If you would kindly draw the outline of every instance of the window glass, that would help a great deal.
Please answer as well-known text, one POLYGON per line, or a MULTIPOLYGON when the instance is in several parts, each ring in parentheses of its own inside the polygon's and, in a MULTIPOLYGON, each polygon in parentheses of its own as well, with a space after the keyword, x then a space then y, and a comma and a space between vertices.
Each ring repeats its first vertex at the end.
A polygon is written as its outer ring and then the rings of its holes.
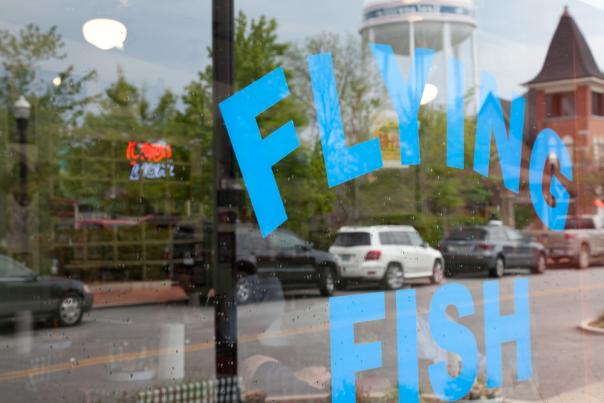
POLYGON ((31 275, 31 271, 21 264, 5 256, 0 256, 0 278, 20 278, 27 277, 31 275))
POLYGON ((504 231, 505 230, 499 229, 491 229, 489 232, 489 239, 493 241, 499 242, 503 242, 506 241, 511 238, 508 237, 504 231))
POLYGON ((507 235, 507 238, 512 241, 521 241, 525 239, 523 235, 517 231, 515 231, 510 229, 506 229, 505 231, 507 235))
POLYGON ((270 247, 276 249, 289 249, 305 245, 304 242, 292 234, 285 232, 280 231, 275 233, 268 238, 270 247))
POLYGON ((604 94, 595 92, 592 92, 592 114, 595 116, 603 116, 604 114, 604 110, 603 108, 604 104, 603 100, 604 96, 604 94))
POLYGON ((419 234, 418 234, 414 232, 409 232, 408 235, 413 246, 422 246, 424 245, 424 241, 419 234))
POLYGON ((604 353, 597 341, 604 328, 604 238, 600 232, 604 219, 604 1, 470 0, 93 0, 1 0, 0 15, 0 401, 21 402, 424 402, 602 402, 604 353))
POLYGON ((485 240, 488 232, 482 229, 474 228, 463 228, 465 229, 456 230, 452 232, 447 236, 446 241, 466 241, 485 240))
POLYGON ((576 101, 574 92, 567 92, 565 93, 550 94, 546 95, 546 100, 547 116, 552 117, 569 117, 575 115, 575 103, 576 101))
POLYGON ((566 229, 595 229, 595 223, 594 219, 590 218, 568 218, 566 222, 566 229))
POLYGON ((413 244, 409 233, 405 232, 379 232, 380 243, 383 245, 398 245, 409 246, 413 244))
POLYGON ((357 246, 367 246, 371 245, 371 238, 369 233, 359 232, 345 232, 337 234, 334 242, 334 246, 352 247, 357 246))

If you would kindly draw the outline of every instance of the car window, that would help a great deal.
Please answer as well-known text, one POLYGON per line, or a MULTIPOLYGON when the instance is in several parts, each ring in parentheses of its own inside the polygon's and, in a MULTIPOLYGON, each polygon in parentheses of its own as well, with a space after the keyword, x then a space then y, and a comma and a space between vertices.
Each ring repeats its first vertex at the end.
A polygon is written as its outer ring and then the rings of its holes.
POLYGON ((274 249, 289 249, 304 245, 306 243, 300 239, 292 234, 285 232, 279 231, 268 237, 270 247, 274 249))
POLYGON ((261 237, 258 231, 247 231, 243 232, 237 232, 237 238, 238 248, 256 250, 262 250, 266 248, 266 240, 261 237))
POLYGON ((420 246, 424 245, 424 241, 420 235, 418 233, 414 232, 409 232, 408 235, 413 246, 420 246))
POLYGON ((382 232, 379 234, 380 240, 381 245, 397 245, 408 246, 413 244, 410 238, 408 233, 404 232, 382 232))
POLYGON ((366 232, 342 232, 338 233, 334 242, 334 246, 348 247, 363 246, 367 246, 371 245, 371 241, 370 234, 366 232))
POLYGON ((525 237, 520 233, 517 231, 516 231, 509 229, 506 228, 505 231, 510 241, 520 241, 524 240, 525 237))
POLYGON ((508 236, 506 236, 506 233, 501 229, 497 228, 495 229, 491 229, 489 236, 489 239, 492 241, 499 242, 503 242, 508 240, 508 236))
POLYGON ((568 218, 566 224, 566 229, 595 229, 595 227, 594 220, 590 218, 568 218))
POLYGON ((31 275, 31 271, 22 264, 2 255, 0 258, 0 278, 18 278, 27 277, 31 275))
POLYGON ((479 228, 465 228, 453 231, 446 237, 445 241, 478 241, 485 240, 487 235, 487 231, 483 229, 479 228))

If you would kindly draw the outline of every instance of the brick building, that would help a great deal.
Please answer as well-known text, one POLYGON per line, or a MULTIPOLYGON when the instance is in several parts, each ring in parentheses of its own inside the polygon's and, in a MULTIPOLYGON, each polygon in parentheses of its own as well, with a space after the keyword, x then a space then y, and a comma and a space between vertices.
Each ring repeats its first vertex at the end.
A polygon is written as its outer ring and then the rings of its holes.
POLYGON ((592 214, 595 210, 595 204, 602 196, 602 187, 601 172, 604 165, 604 75, 599 68, 583 35, 569 12, 565 9, 549 47, 543 67, 537 76, 524 85, 528 88, 527 101, 528 109, 527 113, 528 139, 530 145, 542 129, 551 128, 559 134, 569 149, 573 163, 573 183, 567 183, 572 198, 568 214, 592 214))

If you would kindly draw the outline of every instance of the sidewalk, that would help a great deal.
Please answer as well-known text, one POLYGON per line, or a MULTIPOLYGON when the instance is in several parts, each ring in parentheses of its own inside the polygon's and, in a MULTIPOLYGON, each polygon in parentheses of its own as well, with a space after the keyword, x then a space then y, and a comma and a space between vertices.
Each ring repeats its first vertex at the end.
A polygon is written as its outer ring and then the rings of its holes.
POLYGON ((552 398, 545 399, 544 402, 549 403, 600 403, 604 401, 604 382, 598 382, 563 394, 552 398))
POLYGON ((93 309, 112 307, 162 303, 186 301, 188 298, 185 292, 180 286, 174 285, 169 281, 159 281, 155 282, 139 282, 90 284, 94 297, 93 309))

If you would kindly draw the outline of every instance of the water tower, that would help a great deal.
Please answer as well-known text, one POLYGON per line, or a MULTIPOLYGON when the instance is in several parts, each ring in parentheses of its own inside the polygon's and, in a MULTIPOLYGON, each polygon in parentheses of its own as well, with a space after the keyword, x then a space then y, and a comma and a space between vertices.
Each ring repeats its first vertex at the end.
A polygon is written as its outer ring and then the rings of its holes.
MULTIPOLYGON (((364 0, 363 9, 363 20, 361 33, 365 41, 391 45, 398 58, 406 77, 414 63, 415 50, 419 48, 429 48, 437 52, 424 90, 421 105, 432 103, 444 107, 448 104, 448 62, 452 57, 464 62, 463 87, 459 87, 463 94, 473 93, 473 102, 466 103, 466 113, 477 113, 479 96, 479 78, 477 62, 476 25, 473 0, 364 0)), ((373 131, 380 141, 385 168, 404 168, 400 163, 400 155, 399 132, 396 113, 390 110, 377 111, 372 121, 373 131)))
MULTIPOLYGON (((407 56, 412 63, 416 48, 429 48, 442 53, 441 62, 443 67, 447 65, 446 61, 451 57, 455 57, 464 61, 470 79, 466 80, 471 88, 477 92, 479 80, 476 51, 476 38, 475 33, 476 25, 473 0, 365 0, 363 7, 363 20, 361 33, 367 41, 391 45, 396 53, 401 56, 407 56)), ((439 89, 440 94, 446 91, 446 69, 441 69, 443 73, 438 75, 437 79, 442 82, 439 89)))

